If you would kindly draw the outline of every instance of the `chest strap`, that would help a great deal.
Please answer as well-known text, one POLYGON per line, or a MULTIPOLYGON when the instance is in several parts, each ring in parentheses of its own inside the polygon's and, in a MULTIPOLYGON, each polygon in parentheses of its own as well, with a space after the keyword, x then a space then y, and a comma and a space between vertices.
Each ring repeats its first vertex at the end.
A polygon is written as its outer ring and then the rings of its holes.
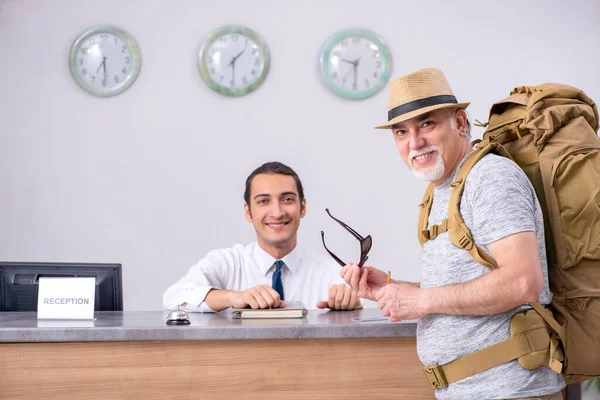
POLYGON ((448 220, 447 218, 443 220, 441 224, 432 226, 428 229, 425 230, 420 233, 421 237, 423 237, 425 241, 435 239, 435 238, 443 233, 448 231, 448 220))

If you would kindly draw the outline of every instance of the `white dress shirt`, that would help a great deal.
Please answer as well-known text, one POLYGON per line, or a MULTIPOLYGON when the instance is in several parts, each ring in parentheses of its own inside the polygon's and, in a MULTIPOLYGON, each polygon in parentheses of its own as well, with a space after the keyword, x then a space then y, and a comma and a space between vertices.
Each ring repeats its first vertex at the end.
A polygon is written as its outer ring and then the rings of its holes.
MULTIPOLYGON (((255 241, 254 243, 245 246, 238 244, 230 248, 214 250, 208 253, 206 257, 190 268, 185 276, 166 290, 163 296, 163 305, 165 309, 172 309, 183 303, 188 303, 185 309, 189 311, 214 312, 204 301, 209 291, 213 288, 240 291, 262 284, 271 286, 276 259, 262 249, 255 241)), ((284 289, 284 300, 301 301, 307 309, 316 309, 316 303, 321 300, 327 300, 330 287, 335 284, 345 284, 344 280, 339 276, 340 266, 333 260, 321 254, 296 247, 293 251, 281 259, 285 264, 282 268, 282 281, 284 289)))

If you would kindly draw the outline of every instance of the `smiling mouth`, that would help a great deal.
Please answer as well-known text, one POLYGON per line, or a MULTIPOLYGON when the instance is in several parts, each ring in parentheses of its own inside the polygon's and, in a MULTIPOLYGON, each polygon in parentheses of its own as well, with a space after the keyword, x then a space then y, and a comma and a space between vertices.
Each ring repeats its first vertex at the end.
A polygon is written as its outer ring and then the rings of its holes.
POLYGON ((289 224, 291 222, 289 221, 285 222, 279 222, 273 223, 275 222, 270 223, 266 223, 266 225, 272 228, 281 228, 289 224))
POLYGON ((418 162, 423 160, 436 151, 430 151, 413 157, 411 160, 411 164, 416 161, 418 162))

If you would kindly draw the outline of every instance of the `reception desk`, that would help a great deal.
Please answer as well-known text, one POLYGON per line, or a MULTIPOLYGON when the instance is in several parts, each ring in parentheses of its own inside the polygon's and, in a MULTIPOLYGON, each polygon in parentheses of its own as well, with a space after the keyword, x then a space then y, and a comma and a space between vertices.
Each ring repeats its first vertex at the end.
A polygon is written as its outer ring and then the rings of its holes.
POLYGON ((311 310, 306 318, 294 320, 234 320, 229 312, 214 314, 190 314, 191 326, 166 326, 167 312, 116 312, 96 313, 97 320, 90 322, 37 321, 35 313, 0 313, 0 399, 233 399, 433 399, 434 395, 425 378, 415 348, 416 323, 392 323, 382 320, 361 323, 361 319, 380 317, 380 310, 368 309, 359 311, 339 312, 311 310))

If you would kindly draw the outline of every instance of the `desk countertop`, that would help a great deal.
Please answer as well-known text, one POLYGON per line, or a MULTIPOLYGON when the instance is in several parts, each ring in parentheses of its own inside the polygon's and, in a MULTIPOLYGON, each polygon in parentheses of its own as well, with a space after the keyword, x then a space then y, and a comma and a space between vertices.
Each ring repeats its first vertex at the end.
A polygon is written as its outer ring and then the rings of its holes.
POLYGON ((90 342, 113 341, 166 341, 189 340, 250 340, 273 339, 317 339, 415 337, 417 323, 413 321, 394 323, 381 319, 381 312, 377 309, 365 309, 354 311, 335 311, 309 310, 307 318, 279 320, 243 320, 233 319, 230 310, 219 313, 190 313, 190 325, 174 326, 166 325, 167 311, 157 311, 96 312, 96 321, 60 321, 38 320, 36 312, 0 312, 0 342, 90 342), (356 319, 377 318, 365 323, 356 319))

